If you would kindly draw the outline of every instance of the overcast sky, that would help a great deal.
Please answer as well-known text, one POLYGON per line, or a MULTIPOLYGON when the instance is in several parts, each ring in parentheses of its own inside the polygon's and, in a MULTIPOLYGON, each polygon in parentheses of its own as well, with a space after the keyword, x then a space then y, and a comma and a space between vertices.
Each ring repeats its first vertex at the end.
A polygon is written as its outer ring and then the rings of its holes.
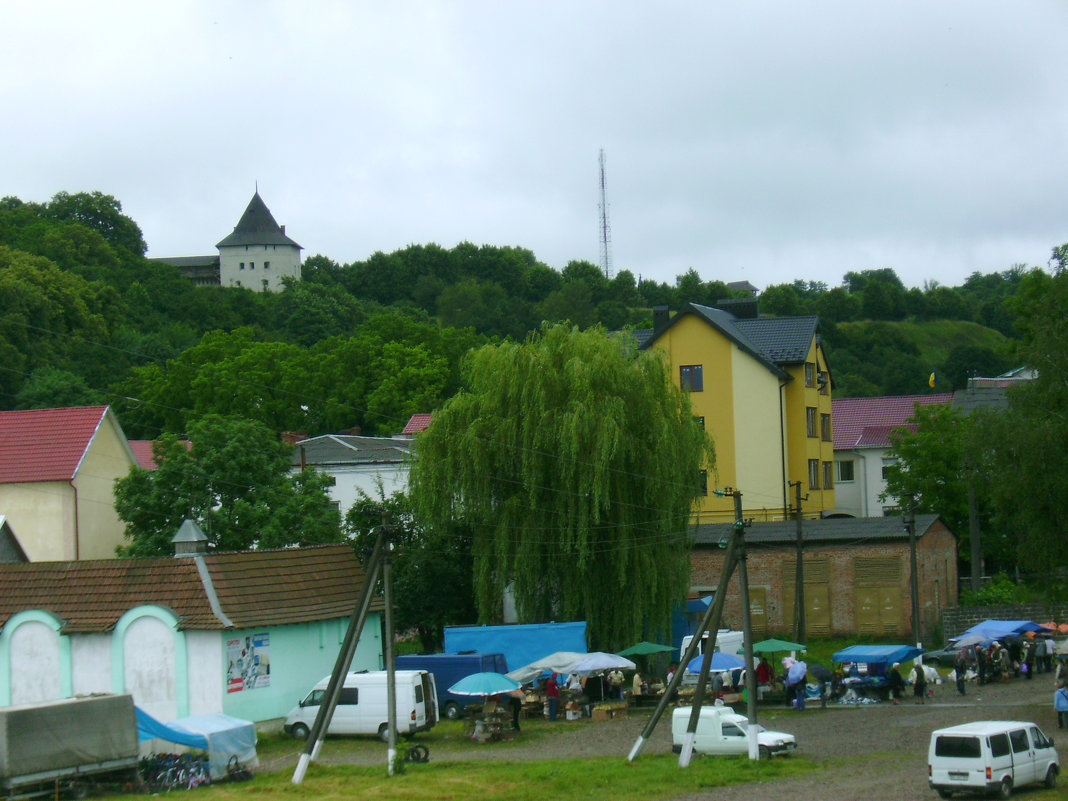
POLYGON ((1053 246, 1068 241, 1068 61, 1061 46, 1068 31, 1068 4, 1059 1, 729 2, 272 2, 63 2, 2 0, 0 194, 44 202, 59 190, 112 193, 143 230, 151 256, 203 255, 232 230, 256 188, 306 256, 320 253, 344 264, 414 243, 519 245, 559 270, 572 258, 600 262, 598 149, 605 148, 614 270, 669 282, 692 267, 706 280, 748 280, 760 287, 801 278, 839 285, 846 271, 892 266, 910 287, 931 279, 957 286, 971 273, 1046 264, 1053 246))

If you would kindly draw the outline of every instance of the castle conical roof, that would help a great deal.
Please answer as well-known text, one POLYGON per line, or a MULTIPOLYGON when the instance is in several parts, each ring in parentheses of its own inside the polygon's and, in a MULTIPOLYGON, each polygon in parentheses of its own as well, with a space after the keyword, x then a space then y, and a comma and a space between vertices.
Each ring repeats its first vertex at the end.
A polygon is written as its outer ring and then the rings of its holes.
POLYGON ((285 235, 257 191, 254 195, 232 233, 216 244, 217 248, 245 245, 287 245, 301 248, 299 244, 285 235))

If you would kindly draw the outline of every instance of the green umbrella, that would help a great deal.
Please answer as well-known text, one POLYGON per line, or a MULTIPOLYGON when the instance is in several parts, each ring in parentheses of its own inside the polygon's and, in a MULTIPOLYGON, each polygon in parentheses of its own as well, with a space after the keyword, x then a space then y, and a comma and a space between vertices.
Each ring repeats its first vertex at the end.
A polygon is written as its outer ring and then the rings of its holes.
POLYGON ((662 645, 645 641, 643 641, 618 653, 618 655, 626 657, 638 655, 645 655, 659 653, 674 652, 675 648, 671 646, 662 645))
POLYGON ((753 647, 754 653, 769 653, 791 651, 805 651, 807 646, 800 644, 772 638, 755 643, 753 647))

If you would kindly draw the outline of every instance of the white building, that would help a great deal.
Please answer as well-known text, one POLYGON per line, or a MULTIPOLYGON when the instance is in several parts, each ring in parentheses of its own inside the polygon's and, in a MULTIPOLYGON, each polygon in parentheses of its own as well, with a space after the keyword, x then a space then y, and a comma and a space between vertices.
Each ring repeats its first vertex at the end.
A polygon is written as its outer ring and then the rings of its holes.
POLYGON ((225 287, 239 286, 258 291, 276 291, 282 289, 282 279, 287 276, 299 281, 301 276, 301 246, 286 235, 284 226, 279 226, 257 191, 233 231, 216 245, 219 251, 219 273, 221 285, 225 287))
POLYGON ((951 393, 926 395, 890 396, 863 398, 834 398, 832 404, 836 508, 833 516, 874 517, 894 512, 899 508, 896 498, 879 499, 886 488, 886 467, 895 461, 890 455, 890 434, 893 429, 906 425, 918 405, 949 404, 954 399, 951 393))
POLYGON ((343 516, 363 494, 371 498, 388 497, 394 493, 406 491, 408 484, 410 452, 412 442, 411 438, 384 438, 334 434, 328 434, 298 441, 293 459, 294 469, 315 468, 333 477, 335 485, 328 490, 343 516))

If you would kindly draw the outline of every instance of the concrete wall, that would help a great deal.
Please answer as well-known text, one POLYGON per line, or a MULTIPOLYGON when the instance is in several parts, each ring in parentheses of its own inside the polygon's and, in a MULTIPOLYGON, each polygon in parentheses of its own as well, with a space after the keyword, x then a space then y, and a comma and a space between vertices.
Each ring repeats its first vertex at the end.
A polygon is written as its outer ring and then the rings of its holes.
POLYGON ((279 291, 282 287, 282 278, 287 276, 300 281, 301 275, 300 249, 289 245, 241 245, 220 248, 220 282, 222 286, 240 286, 257 292, 268 291, 279 291))

